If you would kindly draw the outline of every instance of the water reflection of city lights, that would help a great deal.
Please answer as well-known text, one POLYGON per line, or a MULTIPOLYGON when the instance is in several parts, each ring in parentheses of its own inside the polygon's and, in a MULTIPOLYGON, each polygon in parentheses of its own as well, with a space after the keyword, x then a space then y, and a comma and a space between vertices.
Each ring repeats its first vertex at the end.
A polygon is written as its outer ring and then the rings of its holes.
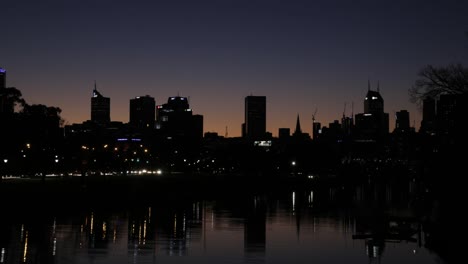
POLYGON ((25 236, 25 240, 23 254, 23 262, 26 262, 27 258, 28 242, 28 233, 26 230, 25 236))

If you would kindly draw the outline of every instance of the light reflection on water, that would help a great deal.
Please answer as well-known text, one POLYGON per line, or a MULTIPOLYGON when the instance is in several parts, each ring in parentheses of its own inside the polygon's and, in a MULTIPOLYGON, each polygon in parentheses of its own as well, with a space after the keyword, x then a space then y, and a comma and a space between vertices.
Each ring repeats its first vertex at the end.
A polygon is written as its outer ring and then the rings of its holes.
POLYGON ((65 212, 58 209, 53 211, 45 210, 43 215, 22 214, 16 217, 14 212, 7 212, 1 223, 0 234, 0 263, 199 263, 413 263, 440 263, 440 259, 424 247, 425 235, 420 223, 411 210, 411 186, 403 191, 387 185, 377 190, 365 185, 350 189, 343 187, 320 189, 303 189, 246 194, 228 195, 206 199, 186 199, 164 201, 160 200, 122 207, 86 206, 65 212))

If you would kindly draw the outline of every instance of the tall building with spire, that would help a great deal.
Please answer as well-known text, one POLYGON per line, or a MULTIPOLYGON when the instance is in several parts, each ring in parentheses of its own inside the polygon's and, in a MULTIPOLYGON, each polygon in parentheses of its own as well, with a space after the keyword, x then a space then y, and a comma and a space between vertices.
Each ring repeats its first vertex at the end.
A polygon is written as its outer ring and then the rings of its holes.
POLYGON ((106 97, 104 97, 97 89, 96 81, 94 85, 93 95, 91 99, 91 121, 96 122, 94 123, 104 125, 110 123, 110 98, 106 97))
POLYGON ((300 123, 299 114, 297 116, 296 125, 295 132, 294 130, 293 136, 302 136, 302 132, 300 123))
POLYGON ((355 116, 355 124, 356 136, 358 140, 371 141, 381 141, 389 132, 389 114, 384 112, 384 101, 380 93, 380 88, 378 83, 376 91, 370 89, 370 81, 368 84, 368 90, 366 95, 364 99, 364 113, 360 113, 355 116))

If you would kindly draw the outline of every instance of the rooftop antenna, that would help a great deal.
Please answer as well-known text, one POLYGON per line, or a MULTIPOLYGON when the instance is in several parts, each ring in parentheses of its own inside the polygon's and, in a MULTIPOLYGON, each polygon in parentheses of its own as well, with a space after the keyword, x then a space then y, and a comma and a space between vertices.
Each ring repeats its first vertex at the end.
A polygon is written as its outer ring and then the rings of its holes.
POLYGON ((226 126, 225 129, 225 138, 229 137, 228 136, 228 126, 226 126))
POLYGON ((96 92, 97 88, 97 84, 95 79, 94 81, 94 89, 96 92))
POLYGON ((368 91, 370 91, 370 80, 368 78, 368 91))
POLYGON ((351 118, 355 117, 354 116, 354 103, 352 100, 352 105, 351 118))
POLYGON ((377 92, 380 92, 380 85, 378 80, 377 85, 377 92))

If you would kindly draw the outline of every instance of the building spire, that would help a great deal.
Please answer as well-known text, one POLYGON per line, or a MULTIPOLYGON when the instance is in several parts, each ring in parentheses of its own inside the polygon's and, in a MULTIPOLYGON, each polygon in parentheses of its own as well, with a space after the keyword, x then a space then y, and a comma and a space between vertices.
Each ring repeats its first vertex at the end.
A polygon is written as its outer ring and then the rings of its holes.
POLYGON ((377 92, 380 92, 380 84, 378 80, 377 85, 377 92))
POLYGON ((368 79, 368 91, 370 91, 370 79, 368 79))
POLYGON ((97 84, 95 79, 94 82, 94 91, 97 91, 97 84))
POLYGON ((296 126, 294 134, 300 134, 302 133, 300 124, 299 113, 297 116, 296 126))

